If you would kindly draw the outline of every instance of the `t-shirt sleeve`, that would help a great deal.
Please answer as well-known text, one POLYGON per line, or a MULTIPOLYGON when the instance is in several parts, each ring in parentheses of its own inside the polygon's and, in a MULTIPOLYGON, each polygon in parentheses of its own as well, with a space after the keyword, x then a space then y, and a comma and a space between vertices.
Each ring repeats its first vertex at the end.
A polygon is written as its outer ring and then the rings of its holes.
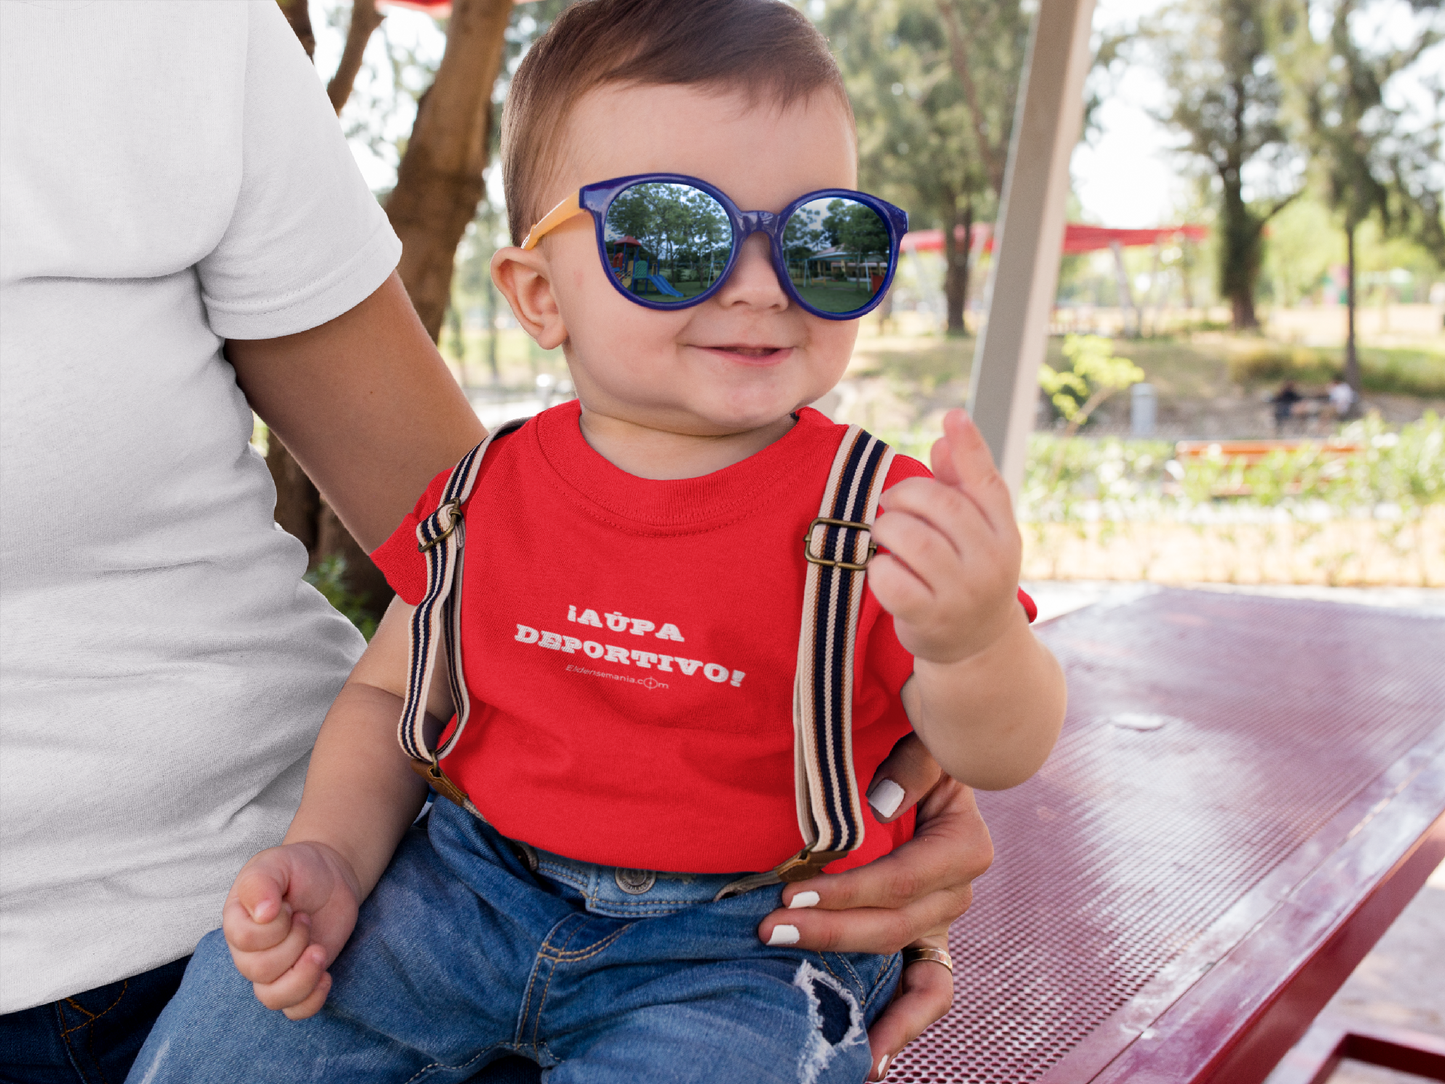
POLYGON ((437 508, 453 468, 449 468, 438 473, 425 492, 389 538, 371 554, 372 560, 382 572, 391 588, 409 605, 418 605, 425 594, 427 579, 426 559, 419 549, 417 530, 418 525, 437 508))
POLYGON ((208 319, 215 333, 226 338, 270 338, 310 329, 346 312, 375 291, 398 264, 401 246, 385 215, 362 178, 312 64, 273 0, 258 0, 249 5, 242 132, 242 177, 233 213, 219 244, 197 264, 208 319))

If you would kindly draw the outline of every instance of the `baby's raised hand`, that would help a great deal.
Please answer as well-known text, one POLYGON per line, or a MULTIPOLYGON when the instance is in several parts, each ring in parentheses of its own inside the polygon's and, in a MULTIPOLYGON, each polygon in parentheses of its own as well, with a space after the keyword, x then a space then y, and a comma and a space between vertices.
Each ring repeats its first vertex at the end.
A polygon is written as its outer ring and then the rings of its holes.
POLYGON ((223 908, 223 931, 238 971, 252 982, 257 999, 268 1008, 282 1010, 288 1018, 299 1021, 319 1011, 332 986, 328 970, 355 926, 360 892, 356 875, 342 856, 325 844, 302 842, 274 848, 257 854, 241 870, 223 908))
POLYGON ((876 555, 868 567, 868 583, 882 606, 893 616, 899 641, 918 659, 947 664, 972 656, 994 642, 1017 616, 1016 590, 1021 558, 1021 539, 1013 517, 1010 496, 979 431, 963 410, 952 410, 944 417, 944 435, 931 449, 932 479, 919 477, 904 480, 883 493, 872 538, 889 553, 876 555))

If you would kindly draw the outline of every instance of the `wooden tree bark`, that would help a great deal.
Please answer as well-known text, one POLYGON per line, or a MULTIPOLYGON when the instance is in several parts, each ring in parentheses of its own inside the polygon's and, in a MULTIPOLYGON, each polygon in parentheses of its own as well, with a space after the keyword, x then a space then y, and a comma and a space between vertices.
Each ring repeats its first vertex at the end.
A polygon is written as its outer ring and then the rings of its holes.
POLYGON ((309 0, 278 0, 282 12, 304 48, 308 57, 314 59, 315 39, 309 15, 309 0))
MULTIPOLYGON (((327 85, 328 96, 335 111, 340 114, 352 91, 356 77, 360 70, 365 50, 371 35, 385 18, 376 9, 375 0, 354 0, 353 8, 344 49, 337 70, 327 85)), ((302 0, 292 0, 299 5, 302 0)))
POLYGON ((449 302, 455 250, 484 193, 482 173, 487 161, 492 89, 503 59, 505 33, 513 7, 512 0, 455 0, 449 24, 446 48, 433 85, 422 98, 413 130, 398 170, 397 184, 386 204, 387 214, 404 247, 398 272, 426 329, 437 341, 449 302))
MULTIPOLYGON (((501 65, 512 0, 457 0, 453 5, 446 50, 433 87, 424 95, 386 212, 404 245, 399 273, 430 335, 437 340, 448 304, 454 252, 484 193, 482 172, 487 160, 492 88, 501 65)), ((346 585, 353 593, 368 597, 367 608, 379 617, 392 594, 383 577, 279 440, 273 434, 266 459, 277 489, 276 521, 306 545, 313 569, 325 556, 338 555, 347 560, 346 585)), ((326 92, 339 115, 352 90, 368 40, 382 20, 373 0, 355 0, 344 53, 326 92)), ((315 45, 306 0, 279 0, 284 13, 310 57, 315 45)))
POLYGON ((1358 403, 1362 390, 1362 380, 1357 350, 1356 327, 1356 310, 1357 306, 1356 283, 1356 223, 1348 222, 1346 227, 1347 247, 1347 338, 1344 359, 1344 378, 1355 394, 1355 403, 1358 403))

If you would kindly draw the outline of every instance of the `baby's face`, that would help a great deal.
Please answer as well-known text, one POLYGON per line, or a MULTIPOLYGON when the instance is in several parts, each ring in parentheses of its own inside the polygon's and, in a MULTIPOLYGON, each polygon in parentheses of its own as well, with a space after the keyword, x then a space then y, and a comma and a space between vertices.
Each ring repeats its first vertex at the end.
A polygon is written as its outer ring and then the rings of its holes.
MULTIPOLYGON (((857 333, 857 321, 830 321, 805 313, 781 290, 764 234, 747 239, 733 273, 719 293, 700 305, 676 311, 657 311, 632 303, 611 284, 598 256, 593 217, 583 214, 548 235, 542 242, 558 310, 566 331, 565 353, 584 409, 650 429, 705 437, 760 430, 826 393, 844 374, 857 333)), ((632 174, 662 172, 692 175, 714 184, 744 210, 780 211, 801 194, 823 188, 856 188, 856 150, 850 118, 833 96, 822 93, 782 111, 768 102, 749 108, 741 97, 676 86, 606 87, 584 96, 568 120, 563 144, 567 149, 555 187, 543 193, 541 206, 548 208, 586 184, 632 174)))

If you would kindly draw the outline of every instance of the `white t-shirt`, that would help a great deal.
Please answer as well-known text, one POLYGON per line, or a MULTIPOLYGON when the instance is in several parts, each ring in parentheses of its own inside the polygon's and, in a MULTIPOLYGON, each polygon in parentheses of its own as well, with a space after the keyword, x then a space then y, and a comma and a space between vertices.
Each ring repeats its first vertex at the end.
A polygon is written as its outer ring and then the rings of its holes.
POLYGON ((309 750, 325 711, 363 645, 356 631, 303 582, 304 547, 273 524, 274 488, 262 458, 248 445, 253 417, 221 352, 223 338, 269 338, 311 328, 345 312, 376 290, 397 264, 401 246, 356 168, 315 72, 273 0, 242 2, 0 2, 0 1013, 20 1010, 183 958, 219 919, 224 895, 243 860, 280 838, 298 801, 309 750))

